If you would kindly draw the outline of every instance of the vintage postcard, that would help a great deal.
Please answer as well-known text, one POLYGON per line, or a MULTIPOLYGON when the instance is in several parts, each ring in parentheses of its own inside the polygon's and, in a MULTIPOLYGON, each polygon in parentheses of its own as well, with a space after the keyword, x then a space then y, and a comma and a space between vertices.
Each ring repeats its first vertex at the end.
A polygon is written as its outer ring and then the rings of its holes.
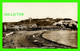
POLYGON ((3 22, 2 20, 3 28, 3 48, 54 48, 52 49, 58 48, 56 49, 60 48, 64 48, 68 49, 69 48, 75 48, 79 47, 77 45, 77 28, 78 30, 77 21, 77 3, 25 3, 27 2, 23 3, 9 3, 5 2, 7 3, 3 3, 3 22))

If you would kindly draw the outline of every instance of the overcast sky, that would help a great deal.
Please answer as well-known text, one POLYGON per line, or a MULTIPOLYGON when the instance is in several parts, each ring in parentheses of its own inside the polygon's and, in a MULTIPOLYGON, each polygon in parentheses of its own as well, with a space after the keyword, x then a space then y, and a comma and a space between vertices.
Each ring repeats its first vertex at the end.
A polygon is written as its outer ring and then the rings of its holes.
POLYGON ((77 21, 77 3, 3 3, 3 22, 16 22, 22 20, 28 19, 29 17, 36 18, 44 18, 48 17, 56 19, 54 18, 70 18, 76 21, 77 21), (24 13, 24 16, 4 16, 4 13, 24 13))

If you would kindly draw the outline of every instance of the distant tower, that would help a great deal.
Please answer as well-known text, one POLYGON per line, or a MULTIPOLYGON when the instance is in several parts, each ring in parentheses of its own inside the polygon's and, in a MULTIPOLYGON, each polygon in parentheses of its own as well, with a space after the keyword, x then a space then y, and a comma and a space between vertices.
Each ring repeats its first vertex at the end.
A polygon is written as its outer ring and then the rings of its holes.
POLYGON ((31 24, 32 19, 30 16, 29 21, 31 24))

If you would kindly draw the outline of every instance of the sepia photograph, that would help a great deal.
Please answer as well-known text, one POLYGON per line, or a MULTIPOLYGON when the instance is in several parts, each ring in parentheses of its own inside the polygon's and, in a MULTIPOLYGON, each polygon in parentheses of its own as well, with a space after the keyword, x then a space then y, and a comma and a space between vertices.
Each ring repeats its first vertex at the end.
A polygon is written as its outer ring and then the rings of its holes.
POLYGON ((2 47, 5 48, 12 48, 10 49, 15 48, 15 49, 18 48, 26 48, 24 49, 31 48, 44 48, 48 49, 46 48, 50 49, 48 48, 57 49, 61 49, 59 48, 64 49, 64 48, 67 49, 76 49, 78 47, 77 44, 78 43, 77 39, 78 41, 77 36, 78 38, 77 34, 78 30, 77 32, 78 27, 77 22, 78 24, 77 18, 78 20, 77 16, 78 18, 77 7, 77 3, 64 3, 66 2, 62 3, 55 3, 57 2, 53 3, 55 2, 51 3, 25 3, 27 2, 23 3, 9 3, 5 2, 7 3, 3 3, 3 18, 2 22, 3 26, 2 24, 3 31, 2 36, 3 34, 2 41, 2 45, 3 43, 2 47))

